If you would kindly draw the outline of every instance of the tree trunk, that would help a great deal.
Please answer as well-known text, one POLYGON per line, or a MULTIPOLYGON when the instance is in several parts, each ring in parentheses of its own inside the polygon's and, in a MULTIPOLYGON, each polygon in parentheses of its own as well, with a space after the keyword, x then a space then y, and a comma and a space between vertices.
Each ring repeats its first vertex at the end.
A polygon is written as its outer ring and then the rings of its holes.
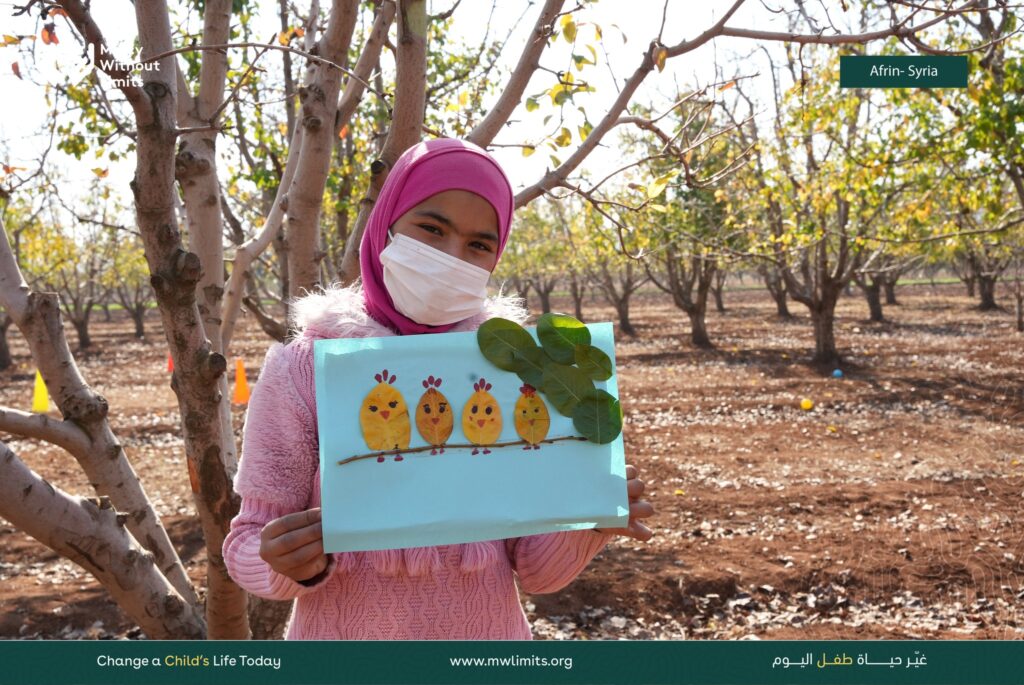
POLYGON ((885 279, 883 283, 885 299, 885 304, 892 306, 899 305, 896 295, 895 289, 896 285, 896 279, 885 279))
POLYGON ((706 328, 706 307, 699 306, 688 310, 687 314, 690 320, 691 334, 691 340, 694 346, 703 349, 708 349, 713 347, 706 328))
POLYGON ((110 312, 110 303, 103 303, 102 306, 104 313, 104 321, 108 323, 112 321, 112 318, 110 312))
MULTIPOLYGON (((1024 291, 1019 286, 1015 293, 1016 305, 1016 330, 1019 332, 1024 332, 1024 291)), ((0 350, 0 354, 2 354, 2 350, 0 350)), ((4 368, 1 365, 0 368, 4 368)))
POLYGON ((550 297, 551 289, 547 289, 535 286, 534 288, 537 293, 541 303, 542 313, 551 313, 551 306, 550 297))
POLYGON ((719 313, 725 313, 726 310, 724 306, 723 297, 723 285, 718 286, 714 287, 713 286, 712 291, 714 295, 716 310, 719 313))
POLYGON ((870 315, 869 317, 871 322, 883 322, 884 318, 881 300, 881 291, 882 285, 879 281, 872 279, 870 283, 866 283, 860 286, 864 292, 869 308, 870 315))
POLYGON ((839 355, 836 348, 834 329, 834 303, 829 306, 823 302, 818 309, 811 310, 815 339, 815 352, 814 361, 825 364, 831 364, 839 361, 839 355))
POLYGON ((578 320, 583 321, 582 307, 582 303, 586 289, 586 285, 573 273, 570 277, 570 291, 574 306, 574 315, 578 320))
POLYGON ((975 294, 975 284, 976 280, 974 276, 970 278, 964 278, 962 279, 966 287, 968 297, 974 300, 975 294))
POLYGON ((630 296, 626 295, 615 304, 619 320, 620 327, 620 331, 625 334, 636 337, 636 331, 629 319, 629 312, 630 296))
POLYGON ((79 342, 79 350, 87 350, 92 344, 88 329, 89 322, 87 313, 87 315, 81 318, 77 318, 72 320, 79 342))
POLYGON ((144 326, 145 304, 139 304, 129 310, 131 316, 135 326, 135 337, 139 339, 145 338, 144 326))
POLYGON ((286 624, 293 607, 294 601, 279 601, 266 599, 250 594, 249 598, 248 617, 253 640, 279 640, 283 639, 286 624))
POLYGON ((12 320, 6 313, 0 313, 0 371, 10 368, 14 363, 11 356, 7 338, 7 332, 12 320))
POLYGON ((980 298, 979 310, 984 311, 989 311, 999 309, 995 299, 995 291, 996 279, 995 277, 980 275, 978 279, 980 298))
POLYGON ((777 316, 783 319, 792 319, 792 314, 788 308, 787 297, 787 292, 784 290, 780 290, 776 292, 771 292, 777 308, 777 316))

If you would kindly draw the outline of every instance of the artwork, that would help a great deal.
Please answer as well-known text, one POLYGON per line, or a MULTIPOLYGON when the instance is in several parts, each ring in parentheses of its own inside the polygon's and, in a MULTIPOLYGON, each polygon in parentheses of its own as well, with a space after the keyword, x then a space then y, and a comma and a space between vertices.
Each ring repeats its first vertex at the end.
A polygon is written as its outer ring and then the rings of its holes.
POLYGON ((326 552, 390 549, 469 542, 592 527, 624 528, 628 521, 628 504, 611 323, 578 324, 572 359, 564 351, 556 362, 544 345, 546 325, 527 330, 510 321, 492 319, 478 331, 420 335, 315 341, 314 351, 320 451, 321 494, 326 552), (581 360, 597 359, 604 371, 589 377, 576 359, 575 346, 580 346, 581 360), (495 330, 498 338, 514 339, 512 346, 496 343, 508 355, 494 364, 495 330))

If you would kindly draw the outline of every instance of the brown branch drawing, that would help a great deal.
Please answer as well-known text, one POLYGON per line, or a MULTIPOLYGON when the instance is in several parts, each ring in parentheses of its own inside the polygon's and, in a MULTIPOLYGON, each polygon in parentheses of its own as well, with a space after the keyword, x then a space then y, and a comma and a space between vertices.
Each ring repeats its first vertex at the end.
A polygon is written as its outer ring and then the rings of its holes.
MULTIPOLYGON (((446 449, 463 448, 486 448, 525 445, 531 444, 524 440, 519 440, 485 445, 479 445, 471 443, 460 444, 427 445, 422 447, 376 452, 353 456, 338 461, 338 466, 363 459, 415 453, 436 449, 441 446, 446 449)), ((587 438, 580 436, 565 436, 543 440, 539 443, 552 443, 565 440, 587 441, 587 438)))

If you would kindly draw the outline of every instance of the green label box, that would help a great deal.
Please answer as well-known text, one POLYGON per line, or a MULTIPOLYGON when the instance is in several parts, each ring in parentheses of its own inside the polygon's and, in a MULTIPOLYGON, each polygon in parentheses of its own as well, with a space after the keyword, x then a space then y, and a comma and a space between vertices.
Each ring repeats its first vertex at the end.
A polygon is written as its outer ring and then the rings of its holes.
POLYGON ((840 61, 840 88, 967 88, 968 63, 966 56, 841 56, 840 61))

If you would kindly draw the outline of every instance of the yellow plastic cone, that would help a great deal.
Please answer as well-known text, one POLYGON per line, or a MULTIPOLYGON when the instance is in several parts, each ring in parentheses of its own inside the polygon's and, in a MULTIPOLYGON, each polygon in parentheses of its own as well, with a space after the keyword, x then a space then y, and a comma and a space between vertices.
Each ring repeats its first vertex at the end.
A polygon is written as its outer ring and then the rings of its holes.
POLYGON ((38 369, 37 371, 35 381, 32 411, 38 413, 47 413, 49 410, 49 398, 47 388, 38 369))
POLYGON ((236 359, 235 388, 233 398, 233 403, 238 404, 247 404, 250 397, 250 391, 247 382, 244 365, 242 359, 236 359))

